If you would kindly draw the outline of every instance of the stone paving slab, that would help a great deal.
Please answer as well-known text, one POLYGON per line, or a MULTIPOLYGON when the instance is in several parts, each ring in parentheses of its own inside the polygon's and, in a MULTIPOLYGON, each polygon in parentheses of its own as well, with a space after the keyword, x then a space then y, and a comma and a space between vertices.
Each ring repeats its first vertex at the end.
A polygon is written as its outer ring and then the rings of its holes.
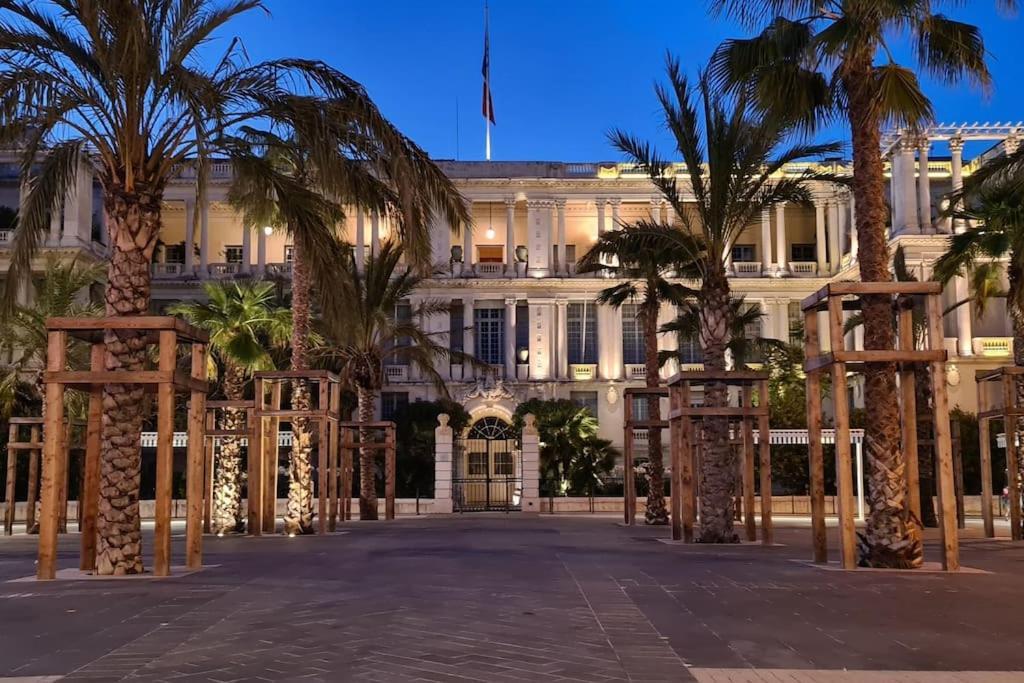
POLYGON ((946 671, 912 672, 890 670, 886 671, 851 671, 780 669, 692 669, 691 673, 701 683, 877 683, 883 681, 887 683, 1017 683, 1024 682, 1024 673, 986 671, 982 672, 946 671))

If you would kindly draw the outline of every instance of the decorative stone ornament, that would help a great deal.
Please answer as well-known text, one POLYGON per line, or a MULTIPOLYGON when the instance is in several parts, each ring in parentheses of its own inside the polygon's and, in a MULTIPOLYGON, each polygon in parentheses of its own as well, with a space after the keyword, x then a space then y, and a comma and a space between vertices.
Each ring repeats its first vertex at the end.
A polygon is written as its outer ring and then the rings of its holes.
POLYGON ((615 406, 619 399, 619 394, 617 388, 614 386, 610 386, 606 393, 606 402, 611 406, 615 406))

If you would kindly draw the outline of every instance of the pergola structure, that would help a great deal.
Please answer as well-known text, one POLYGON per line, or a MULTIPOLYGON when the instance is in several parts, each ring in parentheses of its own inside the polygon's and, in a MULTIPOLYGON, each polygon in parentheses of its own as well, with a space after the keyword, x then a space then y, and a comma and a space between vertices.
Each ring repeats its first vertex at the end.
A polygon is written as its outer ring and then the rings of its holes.
POLYGON ((1021 488, 1018 447, 1015 424, 1024 416, 1024 407, 1020 403, 1015 384, 1024 378, 1024 367, 1008 366, 985 372, 978 372, 976 376, 978 396, 978 412, 982 490, 982 512, 985 537, 995 538, 994 523, 991 505, 992 496, 991 467, 990 423, 997 420, 1003 422, 1005 435, 1008 499, 1011 539, 1015 541, 1022 540, 1022 529, 1021 488))
POLYGON ((264 472, 257 444, 260 437, 253 415, 256 403, 252 400, 219 400, 206 402, 206 423, 204 469, 204 495, 203 524, 205 533, 211 532, 216 460, 216 442, 230 438, 246 441, 248 451, 246 460, 247 464, 247 521, 246 528, 249 535, 259 536, 262 532, 262 479, 264 472), (225 410, 236 410, 244 412, 245 424, 241 429, 224 429, 216 427, 225 410))
POLYGON ((658 415, 650 416, 645 420, 635 420, 633 413, 633 398, 637 396, 649 397, 656 396, 660 399, 669 396, 669 389, 665 387, 639 387, 624 389, 624 446, 623 450, 624 460, 623 470, 624 474, 624 525, 631 526, 635 523, 636 505, 636 491, 634 469, 635 460, 634 455, 635 436, 634 430, 639 429, 662 428, 670 428, 669 420, 662 420, 660 414, 660 400, 658 415))
MULTIPOLYGON (((894 399, 900 402, 902 421, 902 452, 905 463, 905 486, 910 510, 920 519, 920 501, 917 468, 917 427, 914 364, 927 364, 933 385, 933 410, 932 423, 937 464, 939 523, 943 547, 942 566, 946 571, 956 571, 960 567, 948 400, 945 378, 946 351, 942 347, 942 284, 932 282, 892 282, 882 283, 838 282, 826 286, 802 302, 805 327, 805 370, 807 378, 807 395, 813 547, 815 563, 827 563, 827 540, 825 535, 823 454, 820 437, 822 416, 821 377, 824 372, 831 371, 833 397, 847 397, 847 371, 859 369, 870 363, 899 363, 900 392, 894 399), (896 349, 846 350, 843 312, 860 310, 863 296, 887 296, 898 313, 899 332, 896 349), (924 297, 927 333, 927 349, 915 349, 912 302, 914 296, 924 297), (827 314, 831 351, 824 354, 821 349, 818 315, 821 311, 827 314)), ((834 400, 837 486, 838 491, 841 564, 844 569, 854 569, 858 564, 853 511, 853 493, 850 445, 849 406, 847 400, 834 400)))
MULTIPOLYGON (((271 468, 275 471, 275 488, 270 500, 266 500, 268 488, 261 483, 250 488, 249 515, 249 533, 254 534, 273 523, 277 513, 272 511, 268 522, 266 514, 276 504, 277 428, 273 430, 273 449, 265 449, 268 420, 272 427, 284 419, 293 423, 297 420, 308 420, 316 425, 318 518, 317 531, 322 535, 328 532, 329 512, 337 509, 337 486, 329 483, 337 477, 338 459, 341 385, 337 375, 326 370, 303 370, 299 371, 262 371, 254 373, 255 403, 249 428, 252 435, 250 443, 250 474, 256 471, 259 478, 271 468), (281 406, 281 392, 273 387, 284 383, 304 386, 308 392, 309 407, 295 406, 294 388, 290 398, 291 405, 285 408, 281 406), (268 406, 268 393, 271 401, 268 406)), ((299 447, 293 437, 293 449, 299 447)))
POLYGON ((744 370, 721 371, 689 371, 677 373, 669 382, 672 479, 672 539, 693 542, 696 517, 696 493, 694 483, 696 465, 693 455, 694 440, 700 438, 704 420, 711 418, 738 419, 742 427, 741 441, 743 456, 740 462, 745 529, 748 542, 756 540, 755 495, 754 420, 758 425, 758 447, 760 461, 761 519, 762 544, 773 544, 771 505, 771 462, 767 372, 744 370), (710 384, 720 384, 738 388, 736 405, 717 407, 693 405, 692 392, 695 384, 705 387, 710 384), (758 397, 757 405, 752 401, 755 390, 758 397))
POLYGON ((47 363, 44 375, 46 416, 43 432, 43 471, 37 577, 42 580, 55 579, 61 491, 67 470, 64 422, 64 395, 67 387, 80 387, 90 392, 84 486, 82 496, 82 543, 80 568, 87 571, 95 570, 96 522, 99 499, 99 468, 103 386, 109 384, 140 385, 157 394, 157 458, 153 572, 157 577, 170 575, 170 529, 173 475, 173 441, 176 392, 189 393, 186 487, 186 566, 200 569, 202 561, 202 535, 204 412, 208 386, 206 376, 208 334, 172 316, 124 316, 92 318, 52 318, 47 320, 47 363), (157 368, 140 370, 106 370, 104 336, 108 333, 128 335, 144 339, 146 344, 157 349, 157 368), (67 369, 69 336, 91 344, 90 370, 67 369), (177 369, 180 344, 190 345, 190 372, 177 369))
MULTIPOLYGON (((385 520, 395 519, 396 475, 396 427, 393 421, 367 422, 341 422, 341 476, 340 515, 343 522, 351 519, 351 501, 354 461, 361 449, 373 450, 375 454, 383 450, 384 462, 385 504, 385 520), (375 434, 383 438, 371 436, 364 442, 360 437, 360 432, 375 434)), ((336 489, 338 482, 337 477, 331 476, 332 500, 339 501, 336 489)), ((337 507, 332 505, 331 520, 331 530, 335 526, 338 515, 337 507)), ((375 477, 374 472, 360 472, 361 477, 369 475, 375 477)))

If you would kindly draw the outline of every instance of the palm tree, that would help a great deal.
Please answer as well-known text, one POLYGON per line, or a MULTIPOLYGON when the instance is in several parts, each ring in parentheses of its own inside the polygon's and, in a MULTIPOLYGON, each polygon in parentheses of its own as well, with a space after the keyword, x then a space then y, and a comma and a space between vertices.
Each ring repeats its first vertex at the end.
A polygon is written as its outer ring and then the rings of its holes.
MULTIPOLYGON (((332 297, 337 289, 329 283, 336 273, 335 226, 344 220, 346 210, 389 213, 411 261, 422 271, 431 261, 429 227, 435 214, 441 214, 456 232, 469 224, 469 210, 452 183, 421 149, 392 126, 360 89, 360 97, 325 101, 294 96, 270 118, 270 125, 264 128, 243 127, 233 142, 235 178, 230 194, 231 201, 243 214, 247 225, 269 225, 285 231, 293 238, 292 287, 293 330, 291 348, 291 369, 310 370, 309 335, 311 327, 314 284, 322 299, 332 297)), ((312 432, 304 418, 293 422, 294 443, 291 454, 288 503, 285 525, 286 534, 311 533, 313 508, 312 466, 309 459, 312 451, 312 432)), ((301 380, 293 384, 293 405, 299 409, 309 405, 308 386, 301 380)))
MULTIPOLYGON (((701 285, 695 297, 703 304, 700 313, 700 338, 706 370, 725 371, 731 324, 730 288, 725 267, 726 257, 738 236, 772 207, 786 202, 802 205, 811 204, 810 182, 832 178, 809 170, 795 175, 782 172, 786 164, 839 151, 838 144, 782 146, 794 130, 790 122, 755 111, 745 93, 731 96, 716 89, 703 72, 693 87, 672 57, 667 58, 668 85, 655 88, 666 127, 672 134, 677 153, 683 158, 681 173, 687 184, 679 188, 676 170, 654 151, 651 146, 618 130, 611 135, 612 143, 643 170, 671 207, 675 226, 641 226, 638 236, 654 255, 668 254, 673 247, 682 253, 687 253, 701 285)), ((732 506, 735 472, 731 459, 727 419, 712 418, 705 422, 706 456, 702 461, 700 510, 702 542, 734 542, 732 506)), ((710 383, 705 390, 705 405, 717 408, 727 405, 727 390, 722 383, 710 383)), ((656 370, 656 361, 648 371, 649 385, 656 370)), ((658 519, 665 515, 662 503, 658 519)))
MULTIPOLYGON (((324 309, 325 347, 323 352, 324 360, 341 367, 343 380, 355 389, 357 397, 357 420, 361 423, 373 422, 376 400, 383 385, 384 365, 403 364, 414 368, 444 396, 448 397, 447 384, 435 367, 451 362, 476 361, 463 353, 449 350, 446 333, 426 332, 424 322, 435 316, 449 313, 450 306, 443 302, 428 300, 407 309, 408 316, 401 312, 408 299, 423 282, 424 278, 414 267, 401 265, 405 250, 404 245, 384 240, 377 255, 371 255, 362 270, 357 267, 352 250, 346 245, 338 244, 334 252, 338 269, 334 285, 337 290, 324 309)), ((360 449, 360 520, 378 519, 374 449, 360 449)), ((360 430, 360 441, 370 441, 370 430, 360 430)))
MULTIPOLYGON (((747 336, 752 325, 759 325, 765 315, 759 304, 747 304, 743 296, 734 296, 729 303, 729 314, 730 324, 729 339, 726 348, 730 355, 734 367, 747 368, 769 350, 785 345, 785 341, 757 336, 747 336)), ((692 343, 700 341, 701 310, 704 304, 698 299, 692 297, 680 305, 677 317, 658 328, 660 334, 675 334, 679 340, 692 343)), ((659 355, 661 365, 677 357, 676 352, 664 351, 659 355)))
POLYGON ((540 442, 540 468, 545 476, 556 482, 560 492, 567 490, 573 482, 575 465, 580 462, 589 444, 598 436, 598 422, 596 417, 586 408, 566 399, 546 399, 534 398, 520 403, 514 412, 513 427, 522 430, 526 414, 534 415, 540 442))
MULTIPOLYGON (((291 310, 274 306, 275 287, 272 282, 238 282, 230 283, 207 283, 203 285, 208 302, 183 302, 170 307, 169 312, 181 316, 210 335, 210 349, 223 366, 222 387, 226 399, 235 401, 244 399, 247 380, 254 371, 273 368, 273 361, 266 346, 285 347, 291 332, 291 310)), ((241 439, 230 437, 223 439, 215 473, 212 530, 218 535, 244 530, 245 518, 241 507, 242 487, 241 439)), ((222 428, 228 430, 244 430, 246 418, 244 410, 229 408, 224 411, 222 428)))
MULTIPOLYGON (((251 63, 237 38, 210 62, 207 48, 217 32, 242 15, 263 9, 261 0, 166 0, 87 2, 68 0, 2 0, 0 12, 0 144, 19 149, 21 182, 25 189, 12 256, 10 279, 16 282, 30 272, 31 259, 48 230, 50 214, 61 210, 61 203, 85 166, 94 171, 101 187, 102 207, 112 250, 107 272, 105 314, 133 316, 147 313, 150 301, 150 268, 161 223, 161 207, 166 187, 187 166, 193 166, 198 207, 205 199, 205 186, 212 159, 224 153, 224 133, 288 105, 287 95, 294 89, 357 102, 366 96, 359 86, 319 61, 291 59, 251 63)), ((103 391, 102 468, 97 569, 100 574, 142 573, 139 507, 140 439, 145 404, 141 385, 108 384, 103 391)), ((140 370, 147 359, 146 335, 122 331, 106 333, 106 369, 140 370)), ((5 301, 10 310, 14 288, 8 288, 5 301)))
MULTIPOLYGON (((679 273, 695 271, 695 260, 703 257, 703 247, 698 238, 685 235, 671 227, 643 221, 601 234, 595 244, 579 261, 577 271, 583 273, 603 270, 621 281, 598 292, 597 302, 617 308, 627 303, 637 303, 637 317, 644 336, 645 383, 647 387, 658 387, 660 382, 660 367, 658 349, 659 313, 663 304, 679 307, 696 294, 692 289, 671 279, 679 273)), ((648 429, 648 469, 649 485, 645 519, 648 524, 666 524, 668 517, 664 496, 664 467, 660 428, 648 429)), ((649 419, 656 419, 659 414, 659 397, 651 395, 647 400, 649 419)))
MULTIPOLYGON (((711 0, 712 9, 737 17, 749 26, 768 25, 755 38, 727 41, 718 49, 712 68, 717 84, 748 92, 762 109, 788 116, 808 129, 835 118, 847 118, 851 129, 860 276, 864 282, 890 282, 892 278, 885 225, 886 215, 883 164, 879 151, 883 122, 914 128, 933 119, 930 102, 922 91, 914 71, 895 62, 887 41, 897 36, 912 43, 919 69, 950 84, 966 79, 984 87, 990 83, 982 37, 976 27, 947 18, 934 10, 939 2, 906 2, 902 0, 846 0, 840 3, 817 0, 711 0)), ((875 363, 865 369, 868 459, 874 468, 890 473, 886 487, 871 487, 863 564, 885 567, 912 567, 918 554, 913 541, 917 533, 907 515, 903 497, 890 497, 887 492, 902 489, 896 479, 904 469, 899 441, 900 426, 896 392, 896 369, 893 363, 875 363)), ((867 296, 863 298, 865 349, 893 349, 895 333, 889 297, 867 296)), ((1016 0, 996 0, 1005 9, 1015 8, 1016 0)))

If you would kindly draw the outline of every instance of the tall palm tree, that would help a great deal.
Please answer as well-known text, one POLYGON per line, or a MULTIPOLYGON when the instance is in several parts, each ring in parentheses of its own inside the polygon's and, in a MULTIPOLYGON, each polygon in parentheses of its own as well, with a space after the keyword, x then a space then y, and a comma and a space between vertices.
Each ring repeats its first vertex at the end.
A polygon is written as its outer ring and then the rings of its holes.
MULTIPOLYGON (((431 262, 429 227, 435 214, 443 216, 456 232, 469 224, 469 210, 454 186, 425 153, 384 118, 364 93, 359 97, 325 101, 295 96, 269 119, 268 127, 243 127, 233 143, 239 153, 234 156, 235 179, 229 199, 244 214, 246 225, 270 225, 293 236, 292 289, 293 330, 291 348, 291 369, 310 370, 309 340, 314 287, 322 298, 334 296, 335 288, 327 284, 336 272, 335 226, 344 220, 347 211, 376 211, 390 215, 410 260, 421 270, 431 262)), ((304 418, 293 422, 294 444, 292 449, 285 531, 290 534, 312 532, 313 496, 312 467, 309 459, 312 451, 312 431, 304 418)), ((298 408, 309 405, 308 387, 301 380, 293 384, 293 405, 298 408)))
MULTIPOLYGON (((105 296, 106 315, 145 315, 150 303, 150 268, 161 222, 161 207, 166 187, 187 166, 193 167, 196 193, 202 204, 212 159, 224 153, 221 141, 225 132, 288 104, 287 95, 294 90, 357 101, 366 95, 359 86, 320 62, 285 58, 252 64, 237 38, 211 61, 206 56, 211 39, 238 17, 264 8, 259 0, 108 0, 100 3, 77 0, 1 0, 0 11, 0 144, 19 149, 21 181, 27 192, 22 203, 12 256, 11 280, 23 279, 30 270, 31 259, 48 230, 50 213, 56 212, 84 167, 91 167, 99 181, 111 252, 105 296)), ((138 385, 111 384, 104 386, 101 483, 97 569, 100 574, 142 573, 139 507, 140 437, 143 419, 143 388, 138 385)), ((112 331, 105 334, 107 370, 140 370, 146 361, 146 336, 140 332, 112 331)), ((13 287, 5 295, 10 309, 13 287)))
MULTIPOLYGON (((238 282, 203 284, 207 302, 182 302, 171 307, 168 312, 181 316, 210 335, 210 349, 223 367, 221 386, 227 400, 244 400, 247 380, 254 371, 274 368, 273 361, 267 346, 285 347, 291 333, 291 310, 274 306, 275 286, 270 282, 238 282)), ((212 530, 218 535, 243 530, 245 522, 241 504, 242 482, 241 439, 230 437, 223 439, 215 473, 212 530)), ((222 428, 228 430, 244 430, 246 418, 244 410, 229 408, 224 411, 222 428)))
MULTIPOLYGON (((784 340, 777 340, 760 336, 748 336, 751 326, 760 324, 765 315, 759 304, 747 304, 743 296, 734 296, 729 303, 730 310, 729 314, 730 322, 729 339, 726 348, 731 356, 734 367, 747 368, 769 349, 773 349, 785 344, 784 340)), ((658 331, 662 334, 674 334, 682 341, 700 343, 701 310, 704 305, 699 299, 693 298, 685 301, 679 308, 677 317, 661 326, 658 331)), ((676 357, 676 352, 662 351, 660 361, 662 365, 676 357)))
MULTIPOLYGON (((987 87, 990 81, 983 40, 976 27, 947 18, 937 12, 940 1, 875 0, 711 0, 712 9, 732 15, 751 27, 767 26, 754 38, 728 41, 719 48, 711 68, 718 84, 748 92, 762 109, 788 116, 809 129, 835 118, 847 119, 851 128, 854 171, 853 181, 861 279, 866 282, 890 282, 892 278, 885 225, 886 211, 880 127, 887 122, 912 128, 932 120, 932 109, 913 70, 895 62, 887 42, 897 37, 911 42, 919 69, 949 84, 965 80, 987 87)), ((906 513, 904 497, 889 494, 902 489, 897 479, 903 471, 898 404, 891 398, 896 395, 896 369, 893 363, 876 363, 865 368, 868 460, 876 469, 891 473, 883 488, 871 487, 863 564, 885 567, 912 567, 920 556, 913 541, 918 533, 906 513)), ((864 339, 866 349, 892 349, 896 336, 889 298, 884 296, 863 297, 864 339)), ((996 0, 998 5, 1011 10, 1016 0, 996 0)))
MULTIPOLYGON (((357 267, 352 250, 346 245, 339 244, 335 251, 338 271, 334 283, 336 295, 328 299, 324 311, 325 343, 323 355, 325 360, 341 367, 343 380, 355 389, 357 397, 357 421, 364 423, 373 421, 376 402, 384 381, 384 365, 405 364, 417 370, 425 380, 430 381, 444 397, 448 397, 446 381, 436 370, 437 365, 466 361, 476 364, 475 358, 449 349, 447 333, 430 332, 425 329, 425 322, 435 316, 450 313, 450 306, 445 302, 428 300, 408 309, 409 316, 399 315, 399 309, 423 282, 424 276, 411 266, 402 266, 405 247, 392 241, 383 241, 377 255, 371 255, 362 270, 357 267)), ((374 449, 362 449, 360 453, 360 519, 378 519, 374 449)), ((360 441, 369 440, 372 436, 368 430, 361 430, 360 441)))
POLYGON ((608 472, 611 467, 599 472, 603 456, 609 452, 603 440, 598 439, 598 420, 589 410, 567 399, 547 399, 533 398, 518 404, 514 414, 513 425, 517 430, 522 428, 526 414, 534 415, 540 442, 540 468, 544 476, 556 482, 560 492, 577 483, 586 483, 588 476, 608 472))
MULTIPOLYGON (((600 291, 597 297, 597 303, 619 308, 627 303, 637 303, 637 319, 644 336, 645 385, 656 388, 660 383, 660 368, 658 348, 659 313, 663 304, 679 307, 696 294, 692 289, 672 279, 679 273, 695 271, 695 260, 703 258, 703 247, 699 238, 684 234, 669 226, 642 221, 632 225, 622 225, 621 229, 605 232, 579 261, 576 272, 605 271, 620 281, 600 291)), ((667 524, 668 515, 664 495, 664 467, 660 428, 648 429, 648 469, 649 485, 645 519, 648 524, 667 524)), ((659 397, 652 395, 647 398, 648 415, 654 420, 659 414, 659 397)))
MULTIPOLYGON (((762 217, 762 213, 781 203, 811 204, 811 181, 832 179, 809 170, 794 175, 783 171, 787 164, 839 151, 839 144, 784 145, 794 131, 791 122, 756 111, 745 93, 731 96, 714 87, 704 72, 694 85, 681 71, 677 60, 667 58, 668 86, 657 85, 656 91, 665 124, 684 163, 679 173, 685 182, 681 188, 675 170, 650 145, 618 130, 611 135, 612 143, 643 170, 671 208, 675 227, 661 226, 653 231, 641 228, 639 236, 648 241, 653 254, 667 253, 670 242, 691 253, 690 258, 701 285, 695 297, 702 303, 700 333, 704 365, 706 370, 725 371, 731 324, 730 287, 726 271, 726 258, 738 236, 762 217), (703 251, 693 251, 694 236, 703 251)), ((706 419, 707 456, 702 460, 700 509, 702 542, 734 542, 732 504, 736 468, 732 466, 727 419, 706 419)), ((728 398, 725 384, 709 383, 704 398, 706 406, 724 407, 728 398)))

